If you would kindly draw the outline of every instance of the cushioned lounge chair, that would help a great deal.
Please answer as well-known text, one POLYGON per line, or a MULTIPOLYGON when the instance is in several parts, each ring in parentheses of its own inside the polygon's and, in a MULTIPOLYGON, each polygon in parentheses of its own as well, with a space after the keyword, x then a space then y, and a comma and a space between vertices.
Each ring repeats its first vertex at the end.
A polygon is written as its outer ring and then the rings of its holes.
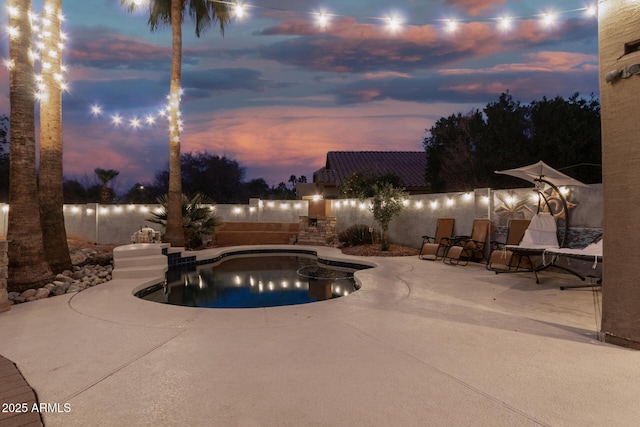
POLYGON ((453 234, 453 230, 455 221, 454 218, 438 218, 435 236, 422 236, 423 239, 419 256, 420 259, 427 260, 437 260, 442 258, 449 244, 453 234))
POLYGON ((517 256, 528 259, 531 264, 531 271, 534 272, 536 283, 539 283, 537 272, 549 266, 544 263, 537 263, 535 257, 543 258, 544 251, 559 248, 556 222, 553 216, 548 213, 537 213, 531 220, 529 226, 525 232, 521 242, 517 245, 506 245, 506 250, 510 251, 517 256))
POLYGON ((471 236, 456 236, 451 240, 451 244, 447 249, 443 258, 443 262, 454 265, 466 265, 470 261, 474 261, 487 260, 484 251, 488 235, 489 223, 489 219, 474 219, 471 236))
POLYGON ((562 269, 576 276, 584 282, 588 277, 596 281, 589 284, 566 286, 561 286, 560 289, 574 288, 595 287, 602 285, 602 278, 592 275, 585 276, 574 269, 570 268, 570 260, 573 259, 583 261, 592 262, 592 269, 596 269, 603 259, 603 241, 601 238, 599 241, 590 244, 586 247, 581 249, 559 248, 555 249, 546 249, 543 255, 551 266, 562 269), (561 259, 565 259, 569 265, 559 265, 557 262, 561 259))
POLYGON ((486 267, 490 270, 498 272, 503 271, 508 271, 531 270, 531 265, 528 258, 516 255, 510 250, 506 250, 506 245, 518 245, 521 241, 527 228, 530 224, 530 220, 524 219, 511 219, 508 224, 506 240, 503 242, 492 241, 492 250, 486 267))

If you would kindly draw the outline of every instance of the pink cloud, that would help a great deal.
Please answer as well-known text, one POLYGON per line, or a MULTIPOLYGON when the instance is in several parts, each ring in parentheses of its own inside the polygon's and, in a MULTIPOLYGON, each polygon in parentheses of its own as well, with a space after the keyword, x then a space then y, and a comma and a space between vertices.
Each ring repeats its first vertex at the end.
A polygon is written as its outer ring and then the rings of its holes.
POLYGON ((439 73, 443 75, 491 74, 500 73, 529 72, 573 72, 578 71, 593 72, 598 70, 598 56, 594 54, 587 54, 572 52, 557 52, 546 51, 523 55, 527 62, 519 63, 499 64, 489 68, 461 69, 448 69, 440 70, 439 73))
POLYGON ((496 5, 500 5, 504 4, 508 0, 445 0, 445 5, 454 7, 464 12, 470 16, 476 16, 484 12, 494 9, 496 5))
POLYGON ((430 126, 426 111, 437 111, 441 106, 392 101, 388 101, 355 109, 347 107, 328 110, 320 108, 293 106, 273 106, 261 108, 247 108, 217 112, 214 117, 202 117, 199 123, 187 124, 183 139, 183 151, 206 151, 221 155, 225 154, 237 160, 251 172, 252 168, 270 169, 269 176, 264 176, 270 183, 285 180, 292 174, 311 176, 313 171, 323 166, 328 150, 421 150, 424 130, 430 126))

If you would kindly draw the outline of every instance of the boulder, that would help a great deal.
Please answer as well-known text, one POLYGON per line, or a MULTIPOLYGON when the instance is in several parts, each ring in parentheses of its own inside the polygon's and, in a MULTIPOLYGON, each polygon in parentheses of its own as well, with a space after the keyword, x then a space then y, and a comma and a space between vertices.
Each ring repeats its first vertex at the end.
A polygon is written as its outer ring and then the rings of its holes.
POLYGON ((36 292, 35 296, 34 296, 36 300, 43 299, 49 297, 50 292, 49 289, 43 288, 39 288, 36 292))
POLYGON ((35 296, 36 292, 36 290, 34 289, 28 289, 21 293, 21 296, 27 299, 35 296))
POLYGON ((56 285, 58 286, 54 286, 51 290, 51 294, 55 296, 62 295, 66 292, 64 286, 56 285))
POLYGON ((75 285, 71 285, 67 290, 67 293, 71 293, 78 292, 81 290, 79 286, 75 285))
POLYGON ((68 282, 69 283, 73 281, 74 280, 70 277, 63 274, 60 274, 56 275, 56 280, 64 282, 68 282))

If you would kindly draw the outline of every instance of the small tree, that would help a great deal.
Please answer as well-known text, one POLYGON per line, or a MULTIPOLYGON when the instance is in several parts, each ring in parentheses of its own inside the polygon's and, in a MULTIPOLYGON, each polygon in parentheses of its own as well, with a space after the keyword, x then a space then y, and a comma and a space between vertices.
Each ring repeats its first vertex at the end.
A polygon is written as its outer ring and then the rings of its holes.
MULTIPOLYGON (((184 237, 188 247, 193 249, 201 246, 203 242, 202 236, 212 234, 215 227, 221 224, 220 220, 215 214, 207 205, 211 204, 211 200, 201 194, 196 194, 191 200, 183 193, 182 200, 182 207, 183 227, 184 237)), ((162 207, 160 212, 152 212, 152 218, 146 219, 153 223, 159 224, 166 228, 167 219, 168 201, 166 195, 157 198, 162 207)))
POLYGON ((119 171, 112 169, 107 170, 99 168, 96 168, 94 171, 98 178, 102 182, 100 201, 103 204, 107 204, 111 202, 113 197, 112 194, 112 190, 108 186, 109 181, 113 180, 118 174, 119 176, 119 171))
POLYGON ((389 245, 387 239, 387 232, 392 219, 403 210, 404 206, 403 201, 408 197, 408 193, 401 188, 395 187, 389 183, 376 184, 372 185, 373 196, 371 204, 371 210, 375 219, 379 224, 382 231, 381 246, 381 250, 385 251, 389 250, 389 245))

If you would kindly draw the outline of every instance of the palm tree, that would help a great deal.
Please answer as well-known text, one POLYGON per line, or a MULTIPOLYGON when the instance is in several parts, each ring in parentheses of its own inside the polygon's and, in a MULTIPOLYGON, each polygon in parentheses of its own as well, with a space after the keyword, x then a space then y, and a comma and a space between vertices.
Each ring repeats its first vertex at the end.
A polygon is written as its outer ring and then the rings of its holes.
MULTIPOLYGON (((195 31, 197 38, 218 21, 221 34, 224 35, 225 25, 230 21, 230 5, 225 2, 206 0, 150 0, 149 5, 150 14, 148 23, 152 32, 162 26, 170 25, 172 30, 172 57, 170 87, 169 118, 169 174, 168 207, 166 230, 164 240, 174 246, 184 246, 185 242, 182 227, 182 213, 181 209, 182 191, 180 164, 180 120, 179 115, 181 83, 182 31, 183 15, 188 14, 193 20, 195 24, 195 31)), ((129 0, 121 0, 121 4, 126 5, 129 11, 135 10, 137 6, 136 2, 129 0)))
POLYGON ((8 290, 19 292, 42 284, 51 279, 52 273, 46 261, 38 205, 38 196, 36 172, 34 95, 35 91, 34 66, 29 53, 31 49, 31 27, 29 17, 31 9, 31 0, 10 0, 9 24, 11 31, 9 44, 11 69, 10 70, 10 175, 8 229, 7 233, 9 262, 8 269, 8 290))
POLYGON ((99 168, 96 168, 94 171, 98 177, 98 179, 102 182, 101 195, 100 199, 102 204, 108 204, 112 201, 111 192, 107 184, 118 175, 119 175, 119 171, 112 169, 107 170, 99 168))
MULTIPOLYGON (((189 199, 186 195, 182 195, 181 202, 181 209, 183 220, 183 226, 182 230, 185 237, 186 242, 190 248, 194 249, 202 245, 202 236, 211 236, 215 228, 221 224, 220 218, 216 215, 214 211, 206 205, 213 205, 213 200, 198 192, 193 198, 189 199)), ((161 206, 160 212, 152 212, 152 218, 146 219, 150 222, 162 225, 166 231, 168 201, 166 195, 158 197, 158 202, 161 206)))
POLYGON ((57 76, 61 76, 61 49, 59 48, 61 32, 60 16, 62 9, 62 0, 44 0, 45 22, 49 22, 47 29, 50 35, 44 39, 44 50, 47 54, 42 60, 50 65, 42 68, 42 81, 45 86, 43 95, 40 100, 40 152, 39 187, 40 217, 44 242, 45 255, 52 271, 56 273, 71 269, 72 265, 67 240, 63 210, 63 172, 62 161, 63 151, 62 128, 62 80, 57 76))

